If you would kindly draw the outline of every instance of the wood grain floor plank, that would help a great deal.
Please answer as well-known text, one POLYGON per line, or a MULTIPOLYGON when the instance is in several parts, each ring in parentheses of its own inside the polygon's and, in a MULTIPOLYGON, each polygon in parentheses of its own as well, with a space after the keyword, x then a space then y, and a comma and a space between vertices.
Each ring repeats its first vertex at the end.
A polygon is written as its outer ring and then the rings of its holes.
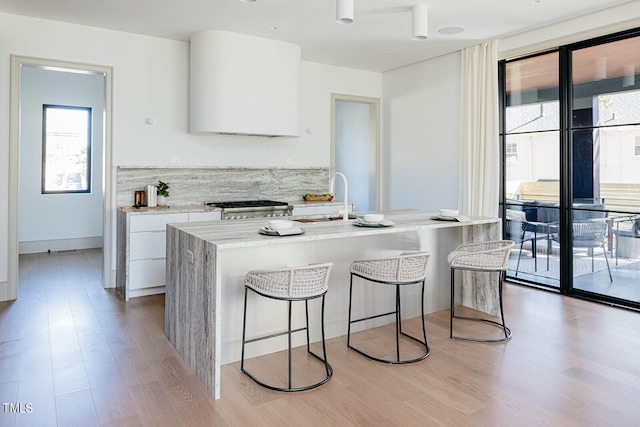
POLYGON ((179 360, 180 356, 176 355, 175 356, 162 359, 151 363, 152 369, 160 385, 164 388, 164 392, 173 407, 176 408, 202 400, 207 398, 208 393, 204 387, 193 373, 179 360))
POLYGON ((87 427, 100 426, 95 409, 92 395, 89 389, 83 390, 63 395, 56 397, 56 417, 58 426, 80 426, 87 427))
POLYGON ((116 375, 110 382, 105 381, 98 384, 92 383, 91 388, 96 414, 101 425, 106 425, 122 423, 124 425, 142 425, 135 405, 128 393, 128 387, 116 375))
POLYGON ((53 353, 52 358, 54 383, 55 387, 55 395, 58 396, 89 389, 89 383, 82 354, 78 349, 73 351, 53 353))
POLYGON ((157 382, 150 383, 137 385, 129 388, 129 394, 136 409, 140 419, 145 426, 165 427, 171 427, 181 425, 178 414, 171 405, 169 400, 164 392, 163 387, 157 382))
MULTIPOLYGON (((125 303, 111 290, 101 289, 101 252, 88 250, 71 253, 35 254, 20 258, 20 302, 0 304, 0 325, 8 326, 12 331, 0 331, 0 397, 34 405, 32 414, 0 415, 1 426, 93 425, 110 426, 286 426, 291 425, 380 426, 411 425, 448 426, 640 426, 640 348, 637 344, 640 314, 510 284, 504 290, 507 323, 515 333, 511 341, 503 344, 480 344, 449 340, 449 310, 426 315, 427 331, 432 353, 425 361, 403 366, 388 366, 369 360, 346 348, 346 336, 327 340, 329 359, 334 368, 334 377, 321 388, 301 393, 278 393, 258 386, 240 371, 238 362, 221 367, 222 399, 214 401, 164 336, 164 296, 139 297, 125 303)), ((387 353, 389 326, 360 332, 364 344, 387 353)), ((280 353, 251 361, 254 365, 277 378, 286 377, 280 353)), ((303 380, 315 374, 314 369, 306 369, 304 351, 295 353, 295 366, 302 369, 303 380)), ((404 330, 419 331, 420 319, 408 319, 404 330)), ((485 332, 474 325, 460 325, 461 330, 471 333, 485 332)))

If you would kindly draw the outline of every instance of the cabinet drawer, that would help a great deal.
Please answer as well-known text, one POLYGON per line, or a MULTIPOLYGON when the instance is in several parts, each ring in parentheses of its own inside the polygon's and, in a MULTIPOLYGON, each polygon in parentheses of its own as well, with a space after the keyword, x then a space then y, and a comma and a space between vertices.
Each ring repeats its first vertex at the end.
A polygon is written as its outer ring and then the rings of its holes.
POLYGON ((215 211, 211 212, 189 212, 188 217, 189 222, 195 222, 208 221, 221 220, 222 214, 221 216, 221 211, 215 211))
POLYGON ((129 289, 137 289, 160 286, 164 286, 165 282, 165 259, 148 259, 146 260, 130 261, 129 285, 129 289))
POLYGON ((175 223, 188 222, 189 218, 188 213, 163 214, 132 215, 130 219, 130 232, 147 231, 162 231, 166 230, 166 224, 171 223, 175 223))
POLYGON ((130 245, 129 252, 130 260, 134 260, 154 258, 166 258, 166 231, 149 231, 147 232, 130 233, 130 245))

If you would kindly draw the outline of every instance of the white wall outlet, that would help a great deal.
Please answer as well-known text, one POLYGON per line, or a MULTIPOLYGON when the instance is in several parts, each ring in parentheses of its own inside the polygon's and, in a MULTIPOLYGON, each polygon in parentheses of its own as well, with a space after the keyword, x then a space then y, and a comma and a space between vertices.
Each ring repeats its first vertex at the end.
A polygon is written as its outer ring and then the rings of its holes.
POLYGON ((171 164, 175 164, 180 163, 180 157, 172 156, 169 160, 171 164))
POLYGON ((190 250, 188 250, 186 251, 187 255, 187 260, 189 263, 193 263, 194 261, 194 255, 192 251, 190 250))

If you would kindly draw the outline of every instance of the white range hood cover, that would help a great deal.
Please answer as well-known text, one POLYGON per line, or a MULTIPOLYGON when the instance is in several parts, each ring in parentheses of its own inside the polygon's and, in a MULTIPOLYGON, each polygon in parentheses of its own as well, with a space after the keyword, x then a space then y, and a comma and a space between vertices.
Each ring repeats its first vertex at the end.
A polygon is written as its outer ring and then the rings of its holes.
POLYGON ((301 50, 297 45, 230 32, 213 30, 196 33, 191 37, 190 129, 192 133, 212 133, 228 135, 279 136, 299 136, 299 122, 300 70, 301 50))

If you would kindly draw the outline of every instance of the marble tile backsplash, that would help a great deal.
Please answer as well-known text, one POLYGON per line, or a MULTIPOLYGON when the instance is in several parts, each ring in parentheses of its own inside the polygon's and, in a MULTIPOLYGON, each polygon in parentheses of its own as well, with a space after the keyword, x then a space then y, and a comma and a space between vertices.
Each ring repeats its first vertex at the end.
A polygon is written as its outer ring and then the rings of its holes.
POLYGON ((146 185, 157 185, 159 180, 168 183, 170 187, 169 205, 178 206, 192 205, 212 201, 224 201, 266 199, 289 202, 301 201, 305 193, 328 193, 330 177, 330 168, 310 168, 298 169, 276 168, 147 168, 117 167, 117 192, 116 199, 117 207, 134 205, 135 190, 144 190, 146 185))

